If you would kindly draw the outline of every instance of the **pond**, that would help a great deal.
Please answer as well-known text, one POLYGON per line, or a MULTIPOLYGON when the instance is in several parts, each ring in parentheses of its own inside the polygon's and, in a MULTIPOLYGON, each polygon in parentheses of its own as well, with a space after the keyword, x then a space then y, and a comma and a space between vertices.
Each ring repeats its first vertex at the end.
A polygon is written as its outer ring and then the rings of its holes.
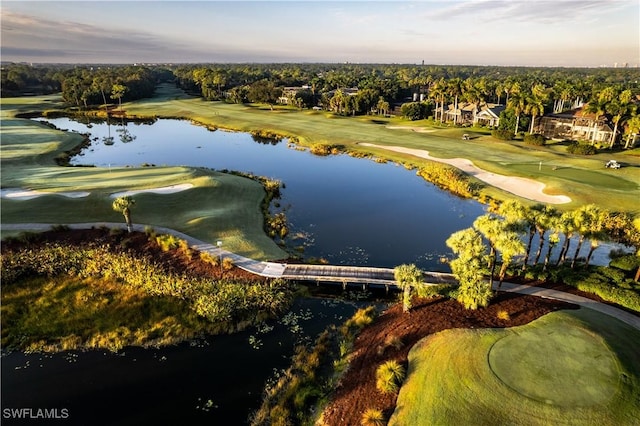
POLYGON ((363 303, 315 299, 301 299, 296 302, 289 313, 279 320, 251 330, 230 335, 212 337, 161 349, 126 348, 118 354, 103 351, 67 352, 51 355, 14 353, 2 355, 2 390, 3 425, 22 424, 5 416, 5 410, 25 408, 38 409, 57 409, 60 416, 65 409, 68 417, 59 423, 79 425, 143 425, 147 424, 168 425, 244 425, 250 413, 259 407, 265 381, 274 377, 276 372, 288 367, 295 344, 313 339, 330 324, 342 324, 363 303))
POLYGON ((97 166, 184 165, 243 171, 278 179, 286 185, 280 204, 285 207, 290 226, 288 246, 304 248, 304 256, 328 259, 329 263, 365 266, 393 267, 403 263, 414 263, 425 269, 448 271, 439 259, 450 252, 444 242, 451 233, 469 226, 476 217, 484 213, 484 206, 476 201, 461 199, 437 188, 403 167, 392 163, 381 164, 370 160, 353 158, 345 154, 323 157, 293 148, 284 141, 278 143, 256 142, 250 134, 210 130, 181 120, 159 120, 152 125, 129 123, 125 125, 83 124, 64 118, 48 120, 59 128, 91 133, 92 144, 72 160, 72 164, 92 164, 97 166), (105 145, 104 137, 113 137, 113 141, 105 145))

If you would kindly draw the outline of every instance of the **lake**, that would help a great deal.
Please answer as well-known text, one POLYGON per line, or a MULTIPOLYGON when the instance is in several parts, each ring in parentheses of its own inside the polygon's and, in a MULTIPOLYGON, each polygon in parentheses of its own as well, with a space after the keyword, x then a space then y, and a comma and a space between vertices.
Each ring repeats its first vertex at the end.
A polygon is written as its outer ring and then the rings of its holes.
POLYGON ((451 233, 469 226, 476 217, 484 213, 484 206, 476 201, 461 199, 428 183, 411 171, 392 163, 381 164, 367 159, 357 159, 344 154, 324 157, 289 147, 286 141, 274 144, 256 142, 250 134, 218 130, 213 132, 184 120, 159 120, 153 124, 132 124, 123 125, 92 124, 91 127, 66 118, 48 120, 59 128, 91 134, 92 144, 71 160, 73 164, 92 164, 98 166, 183 165, 242 171, 278 179, 285 184, 280 203, 285 209, 290 225, 288 244, 292 247, 304 246, 304 256, 328 259, 329 263, 365 266, 393 267, 403 263, 414 263, 425 269, 448 271, 448 267, 440 262, 440 258, 448 256, 450 251, 444 243, 451 233), (124 129, 128 135, 124 140, 135 137, 131 142, 123 142, 121 136, 124 129), (103 138, 113 136, 113 144, 105 145, 103 138))

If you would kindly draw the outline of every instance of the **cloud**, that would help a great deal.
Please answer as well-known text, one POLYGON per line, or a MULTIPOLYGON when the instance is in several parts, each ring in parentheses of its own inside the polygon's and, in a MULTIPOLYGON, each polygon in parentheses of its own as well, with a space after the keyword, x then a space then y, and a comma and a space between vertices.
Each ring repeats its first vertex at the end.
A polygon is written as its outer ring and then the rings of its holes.
POLYGON ((100 27, 71 21, 59 22, 25 15, 2 10, 1 35, 3 60, 22 61, 79 62, 110 62, 114 63, 151 62, 235 61, 250 57, 253 52, 248 52, 210 43, 202 47, 170 40, 153 34, 123 28, 115 29, 111 26, 100 27))
POLYGON ((539 1, 513 0, 464 0, 451 6, 428 12, 424 16, 430 19, 449 19, 466 17, 470 19, 479 20, 528 22, 550 24, 592 20, 605 10, 608 12, 616 8, 632 4, 625 0, 545 0, 539 1))

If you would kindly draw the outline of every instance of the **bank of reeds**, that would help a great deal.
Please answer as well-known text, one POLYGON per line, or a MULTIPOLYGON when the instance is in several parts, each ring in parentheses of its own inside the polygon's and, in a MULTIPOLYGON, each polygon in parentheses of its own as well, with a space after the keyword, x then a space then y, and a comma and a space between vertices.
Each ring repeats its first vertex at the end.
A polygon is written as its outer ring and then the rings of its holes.
POLYGON ((359 309, 352 317, 339 327, 332 326, 319 335, 312 347, 301 346, 297 348, 290 367, 273 382, 266 385, 261 407, 251 416, 251 426, 274 425, 299 425, 314 424, 319 416, 331 393, 337 386, 348 365, 353 344, 360 330, 373 321, 376 315, 375 308, 371 306, 364 309, 359 309))
MULTIPOLYGON (((213 333, 227 333, 234 332, 276 316, 288 308, 293 298, 293 291, 288 283, 278 280, 269 283, 243 282, 231 279, 213 280, 193 277, 168 271, 160 265, 145 257, 138 257, 131 253, 114 251, 105 245, 78 247, 55 244, 49 244, 35 248, 25 248, 3 253, 1 269, 3 284, 3 296, 11 294, 12 286, 19 286, 21 282, 37 277, 52 279, 63 276, 84 280, 103 281, 107 283, 118 283, 114 290, 133 291, 138 292, 148 297, 165 299, 169 304, 173 300, 188 307, 193 314, 208 324, 207 331, 213 333)), ((24 318, 8 318, 2 315, 3 345, 24 348, 30 345, 30 336, 17 336, 13 339, 5 339, 6 333, 11 334, 12 321, 24 322, 24 318)), ((3 304, 8 300, 3 297, 3 304)), ((124 344, 132 343, 125 340, 124 344)))
POLYGON ((480 184, 473 181, 465 174, 454 167, 439 163, 434 162, 424 165, 417 171, 417 175, 434 184, 440 188, 451 192, 463 198, 471 198, 479 195, 480 184))

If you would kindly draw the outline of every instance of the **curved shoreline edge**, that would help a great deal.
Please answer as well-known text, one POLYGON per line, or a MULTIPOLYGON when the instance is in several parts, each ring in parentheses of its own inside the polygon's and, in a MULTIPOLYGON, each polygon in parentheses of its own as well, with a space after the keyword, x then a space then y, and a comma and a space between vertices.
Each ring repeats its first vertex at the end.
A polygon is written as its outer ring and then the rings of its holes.
POLYGON ((360 146, 377 148, 411 155, 433 161, 447 164, 453 166, 474 177, 490 185, 523 198, 539 202, 551 204, 565 204, 572 201, 570 197, 563 195, 549 195, 544 193, 545 184, 528 178, 516 177, 497 174, 486 171, 474 165, 472 161, 462 158, 445 159, 431 156, 427 150, 423 150, 391 145, 381 145, 369 143, 359 143, 360 146))

